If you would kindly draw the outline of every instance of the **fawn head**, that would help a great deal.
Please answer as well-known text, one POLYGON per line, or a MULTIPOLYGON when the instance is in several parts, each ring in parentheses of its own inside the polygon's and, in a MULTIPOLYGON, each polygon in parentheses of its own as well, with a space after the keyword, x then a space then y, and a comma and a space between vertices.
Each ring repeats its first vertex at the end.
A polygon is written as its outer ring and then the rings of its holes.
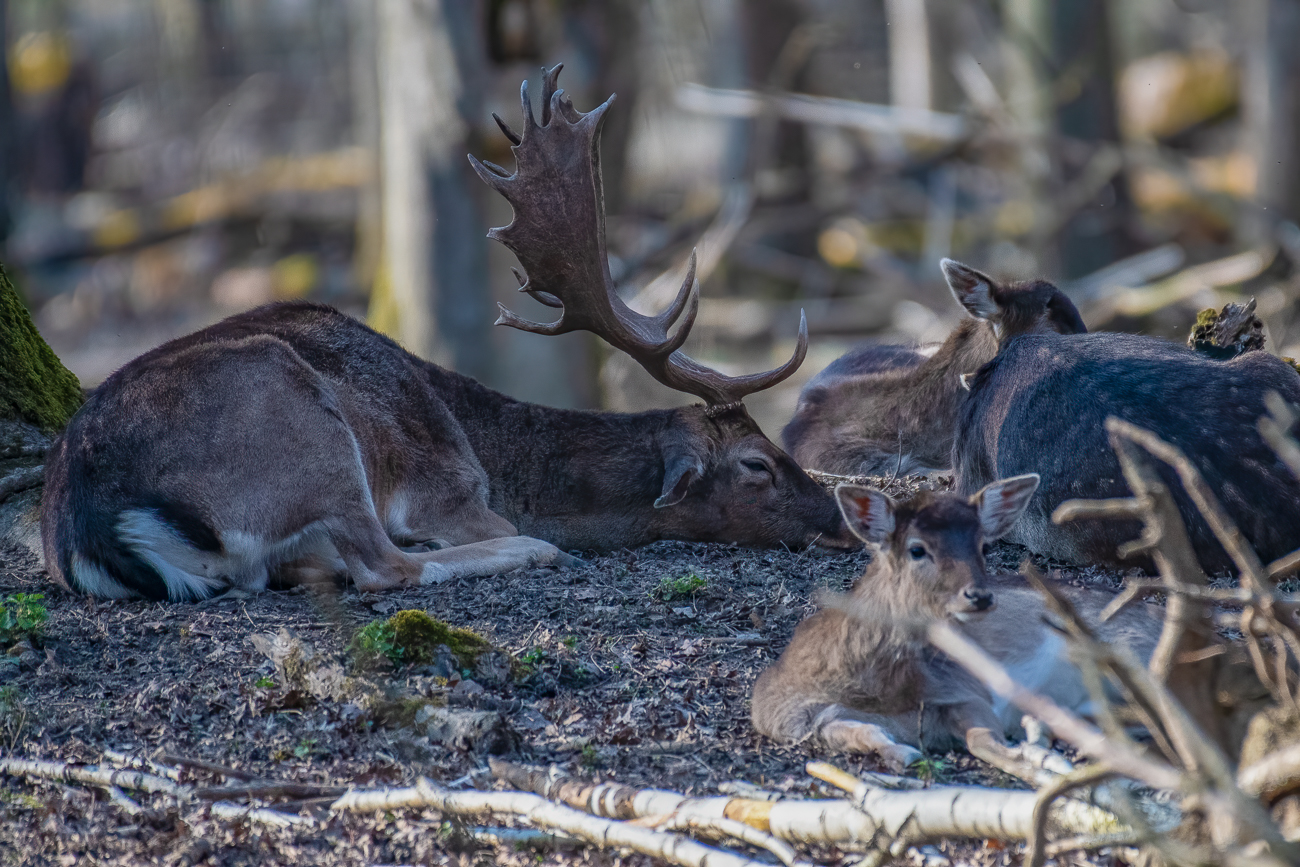
POLYGON ((990 323, 1000 345, 1014 337, 1027 334, 1059 333, 1064 334, 1086 333, 1087 329, 1075 305, 1055 286, 1043 280, 1020 281, 1001 283, 973 268, 950 259, 942 259, 941 266, 949 287, 959 303, 974 317, 990 323))
POLYGON ((1036 473, 994 481, 969 498, 953 493, 923 492, 900 504, 874 488, 842 484, 836 490, 837 501, 851 531, 873 549, 874 557, 857 591, 887 605, 896 616, 952 616, 962 620, 991 611, 996 601, 988 588, 985 558, 987 546, 1010 530, 1027 506, 1040 481, 1036 473))

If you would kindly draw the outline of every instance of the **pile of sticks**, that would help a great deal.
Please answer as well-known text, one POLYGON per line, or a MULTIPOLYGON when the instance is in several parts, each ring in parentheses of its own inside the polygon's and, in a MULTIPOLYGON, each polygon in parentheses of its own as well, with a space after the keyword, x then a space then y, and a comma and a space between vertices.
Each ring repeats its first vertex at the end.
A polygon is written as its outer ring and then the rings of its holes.
POLYGON ((508 790, 451 789, 420 777, 412 787, 346 789, 253 778, 244 772, 174 756, 151 758, 108 752, 99 767, 7 757, 0 760, 0 774, 103 789, 110 803, 133 817, 156 812, 140 796, 159 798, 206 818, 311 832, 339 814, 426 810, 445 818, 490 817, 518 822, 534 830, 490 826, 470 829, 471 836, 488 842, 557 847, 586 844, 634 851, 687 867, 746 867, 763 863, 737 849, 762 850, 790 867, 811 863, 795 847, 867 852, 869 864, 906 854, 911 848, 942 839, 971 838, 1021 842, 1040 832, 1051 836, 1046 853, 1131 844, 1140 838, 1112 814, 1078 800, 1061 800, 1045 810, 1037 793, 968 786, 925 786, 916 780, 880 775, 859 778, 826 763, 809 763, 808 773, 847 792, 846 799, 789 799, 748 786, 743 796, 693 797, 677 792, 607 783, 593 784, 549 770, 490 760, 490 771, 508 790), (201 786, 181 782, 185 766, 228 778, 225 785, 201 786))

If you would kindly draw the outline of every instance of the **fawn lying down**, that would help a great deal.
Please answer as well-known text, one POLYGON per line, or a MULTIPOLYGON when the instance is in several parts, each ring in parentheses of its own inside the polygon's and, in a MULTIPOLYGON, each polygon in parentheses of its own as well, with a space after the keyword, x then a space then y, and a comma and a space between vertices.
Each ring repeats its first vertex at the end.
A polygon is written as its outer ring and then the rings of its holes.
MULTIPOLYGON (((1036 474, 995 481, 970 497, 924 492, 899 504, 878 490, 844 484, 835 493, 849 526, 873 551, 872 563, 851 592, 802 622, 779 660, 758 678, 753 697, 752 721, 758 732, 786 742, 814 738, 833 751, 874 752, 896 771, 922 758, 917 746, 943 751, 964 744, 972 754, 1019 777, 1032 776, 1045 754, 1031 745, 1008 746, 1006 736, 1022 737, 1018 713, 955 664, 927 646, 917 624, 930 617, 953 617, 1024 685, 1076 710, 1086 710, 1088 696, 1079 672, 1067 657, 1065 643, 1044 621, 1045 605, 1016 575, 994 584, 987 573, 984 556, 987 544, 1006 533, 1022 513, 1039 484, 1036 474)), ((1124 645, 1142 660, 1151 657, 1160 623, 1140 608, 1129 608, 1097 628, 1101 638, 1124 645)), ((1067 593, 1081 614, 1093 623, 1111 594, 1072 588, 1067 593)))

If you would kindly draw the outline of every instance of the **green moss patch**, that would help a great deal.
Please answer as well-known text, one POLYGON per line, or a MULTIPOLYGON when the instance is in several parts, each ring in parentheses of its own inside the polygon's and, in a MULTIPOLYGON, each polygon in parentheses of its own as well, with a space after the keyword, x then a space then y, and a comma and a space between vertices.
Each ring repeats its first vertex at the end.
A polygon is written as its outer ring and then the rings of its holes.
POLYGON ((60 430, 82 404, 82 394, 78 380, 60 361, 38 332, 27 310, 4 270, 0 267, 0 418, 20 418, 48 431, 60 430))
POLYGON ((358 668, 373 667, 380 657, 385 658, 395 666, 408 665, 427 665, 434 661, 438 647, 445 644, 463 667, 472 668, 480 655, 491 648, 490 643, 472 631, 452 626, 419 610, 404 610, 383 621, 374 621, 358 631, 347 648, 358 668))

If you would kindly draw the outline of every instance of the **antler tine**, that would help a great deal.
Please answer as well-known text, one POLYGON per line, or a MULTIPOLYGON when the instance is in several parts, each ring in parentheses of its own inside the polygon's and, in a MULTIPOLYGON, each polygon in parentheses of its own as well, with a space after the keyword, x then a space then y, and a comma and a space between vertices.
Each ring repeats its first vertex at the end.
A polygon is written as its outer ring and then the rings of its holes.
POLYGON ((558 63, 548 71, 543 67, 542 120, 542 126, 549 126, 552 118, 552 104, 555 97, 563 91, 558 91, 558 76, 563 67, 563 63, 558 63))
POLYGON ((531 131, 536 128, 536 121, 533 112, 529 91, 527 78, 521 84, 521 90, 520 94, 522 111, 524 118, 524 132, 520 137, 521 144, 531 131))
POLYGON ((502 305, 497 323, 544 335, 556 335, 582 329, 593 332, 633 358, 660 383, 703 399, 712 406, 735 404, 746 395, 774 385, 789 376, 803 360, 807 345, 806 317, 801 319, 799 344, 791 361, 770 372, 732 378, 703 366, 680 352, 700 308, 695 253, 691 254, 685 279, 672 304, 653 317, 632 311, 616 293, 605 252, 604 211, 598 144, 603 119, 614 97, 586 114, 577 111, 558 84, 559 65, 543 73, 542 124, 535 123, 526 81, 521 89, 525 127, 518 140, 504 123, 499 123, 512 143, 517 167, 513 174, 469 157, 477 174, 511 203, 515 216, 508 226, 492 229, 488 236, 503 243, 517 256, 527 277, 516 273, 521 289, 544 305, 563 309, 559 319, 547 324, 524 319, 502 305))
MULTIPOLYGON (((666 330, 674 324, 694 295, 698 305, 698 285, 696 280, 697 262, 697 249, 692 249, 688 262, 687 274, 677 295, 669 307, 655 317, 655 321, 666 330)), ((693 314, 684 327, 689 328, 694 317, 693 314)))
POLYGON ((808 345, 808 328, 805 310, 800 310, 800 322, 796 347, 791 357, 786 363, 779 367, 764 373, 754 374, 739 377, 729 378, 726 387, 732 395, 732 400, 739 400, 748 395, 771 388, 793 375, 801 365, 806 357, 808 345))
POLYGON ((522 140, 520 136, 513 131, 497 113, 493 112, 492 117, 507 139, 511 141, 512 145, 516 145, 520 144, 522 140))

